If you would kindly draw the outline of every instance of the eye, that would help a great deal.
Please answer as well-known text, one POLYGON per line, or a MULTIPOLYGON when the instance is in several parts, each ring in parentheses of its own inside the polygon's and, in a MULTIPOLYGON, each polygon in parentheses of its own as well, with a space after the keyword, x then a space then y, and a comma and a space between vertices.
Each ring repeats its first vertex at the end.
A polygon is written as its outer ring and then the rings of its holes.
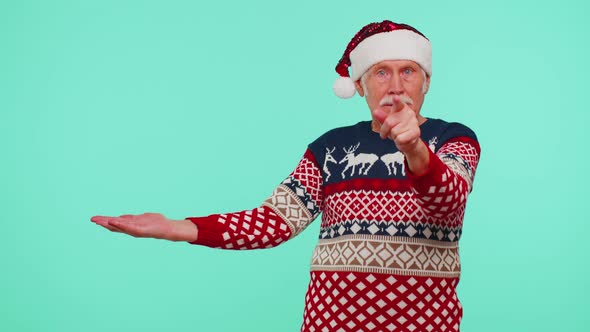
POLYGON ((375 79, 379 82, 384 82, 390 79, 391 73, 387 70, 384 68, 380 68, 375 71, 374 74, 375 79))
POLYGON ((409 75, 413 73, 415 71, 411 68, 405 68, 403 73, 405 74, 403 75, 409 75))

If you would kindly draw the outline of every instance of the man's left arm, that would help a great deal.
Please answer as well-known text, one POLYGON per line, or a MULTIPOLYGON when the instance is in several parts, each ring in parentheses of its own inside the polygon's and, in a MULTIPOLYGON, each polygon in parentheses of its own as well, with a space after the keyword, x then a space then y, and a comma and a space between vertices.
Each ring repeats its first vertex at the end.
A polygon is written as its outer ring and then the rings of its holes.
POLYGON ((387 113, 379 109, 375 110, 373 114, 380 124, 379 130, 381 137, 393 140, 398 148, 405 156, 405 166, 408 171, 407 175, 411 182, 415 193, 421 206, 430 214, 435 217, 442 217, 454 211, 459 207, 465 204, 467 196, 471 190, 476 167, 479 159, 480 148, 474 133, 466 127, 456 124, 448 132, 454 133, 446 138, 436 154, 432 151, 420 137, 420 117, 407 104, 399 102, 399 98, 395 97, 396 106, 391 112, 387 113))
POLYGON ((423 147, 421 154, 412 155, 406 154, 406 162, 408 170, 407 174, 412 184, 413 189, 421 206, 433 216, 439 218, 451 213, 466 203, 467 196, 471 190, 480 153, 479 144, 475 138, 467 136, 459 136, 446 140, 436 154, 427 147, 425 142, 421 140, 419 144, 423 147), (422 161, 426 156, 428 161, 425 168, 421 169, 421 173, 416 173, 412 167, 412 163, 423 166, 422 161))

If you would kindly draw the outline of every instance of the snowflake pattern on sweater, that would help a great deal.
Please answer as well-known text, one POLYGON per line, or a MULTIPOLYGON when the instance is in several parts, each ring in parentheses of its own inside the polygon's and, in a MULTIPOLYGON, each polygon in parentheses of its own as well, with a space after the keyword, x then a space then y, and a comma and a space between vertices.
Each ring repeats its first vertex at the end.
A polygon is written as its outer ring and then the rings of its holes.
POLYGON ((422 140, 430 149, 430 162, 426 174, 417 177, 407 171, 404 157, 391 140, 382 140, 377 133, 372 132, 368 121, 329 131, 310 144, 296 168, 258 208, 242 212, 189 218, 199 229, 198 239, 192 243, 225 249, 254 249, 275 247, 302 232, 322 211, 322 218, 318 243, 312 254, 310 280, 306 296, 301 331, 458 331, 463 310, 455 292, 461 274, 458 248, 467 196, 471 190, 480 152, 476 135, 466 126, 437 119, 429 119, 420 126, 422 140))

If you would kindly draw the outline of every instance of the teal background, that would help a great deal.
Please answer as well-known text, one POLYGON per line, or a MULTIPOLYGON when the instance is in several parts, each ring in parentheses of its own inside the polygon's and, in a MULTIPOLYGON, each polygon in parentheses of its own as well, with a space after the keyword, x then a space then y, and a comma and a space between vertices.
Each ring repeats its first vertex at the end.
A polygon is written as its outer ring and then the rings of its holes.
POLYGON ((467 210, 461 248, 463 272, 458 292, 464 307, 463 331, 586 331, 590 330, 588 240, 588 106, 582 101, 589 72, 588 5, 582 1, 369 1, 232 1, 15 1, 0 1, 0 145, 2 153, 0 179, 0 331, 298 331, 301 323, 310 257, 320 228, 318 220, 295 239, 275 249, 244 252, 224 251, 152 239, 137 239, 104 230, 88 220, 94 215, 160 212, 173 219, 249 209, 259 205, 291 171, 311 141, 326 130, 370 118, 364 99, 339 100, 332 92, 335 65, 351 37, 366 23, 386 19, 413 24, 433 41, 433 77, 422 115, 462 122, 477 131, 483 152, 467 210))

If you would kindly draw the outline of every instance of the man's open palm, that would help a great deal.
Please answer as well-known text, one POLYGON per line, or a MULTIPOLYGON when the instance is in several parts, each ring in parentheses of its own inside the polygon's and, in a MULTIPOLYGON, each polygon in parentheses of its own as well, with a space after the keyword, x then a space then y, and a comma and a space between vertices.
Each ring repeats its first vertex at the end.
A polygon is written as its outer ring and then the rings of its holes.
POLYGON ((124 233, 136 237, 145 237, 163 239, 167 239, 171 232, 171 221, 163 215, 159 213, 145 213, 140 215, 122 215, 118 217, 100 216, 94 216, 90 220, 112 231, 124 233))

